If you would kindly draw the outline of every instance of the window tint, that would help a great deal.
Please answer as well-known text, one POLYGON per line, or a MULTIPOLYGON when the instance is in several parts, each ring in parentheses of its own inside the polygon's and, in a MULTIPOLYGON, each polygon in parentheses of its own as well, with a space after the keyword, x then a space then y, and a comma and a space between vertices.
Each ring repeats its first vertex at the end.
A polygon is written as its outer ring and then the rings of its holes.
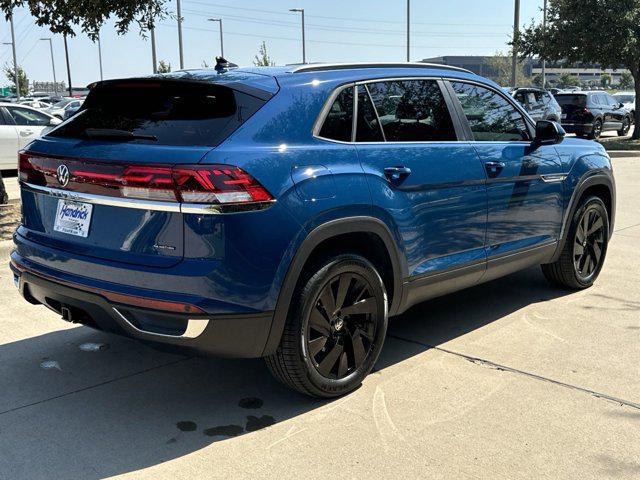
MULTIPOLYGON (((562 94, 558 94, 555 98, 559 105, 563 107, 567 107, 567 106, 583 108, 587 105, 587 95, 562 94)), ((591 102, 595 101, 595 96, 591 96, 591 102)))
POLYGON ((39 112, 25 108, 8 106, 7 109, 9 113, 17 125, 24 126, 46 126, 50 124, 50 118, 47 116, 39 112))
POLYGON ((325 119, 319 135, 324 138, 329 139, 347 142, 352 141, 353 111, 353 87, 349 87, 342 91, 338 96, 331 107, 325 119))
POLYGON ((266 101, 251 95, 217 84, 177 81, 144 80, 140 81, 126 81, 103 84, 92 89, 80 112, 48 135, 56 137, 92 138, 92 131, 116 131, 113 133, 130 132, 134 138, 119 135, 127 141, 150 144, 180 146, 217 146, 257 111, 266 101))
POLYGON ((368 87, 380 120, 387 142, 416 141, 420 142, 429 141, 452 141, 457 140, 454 127, 447 107, 444 98, 436 81, 428 80, 409 80, 405 81, 392 81, 369 84, 368 87))
POLYGON ((375 111, 371 102, 365 86, 358 86, 358 106, 357 123, 356 140, 359 142, 373 142, 384 141, 384 139, 375 111))
POLYGON ((476 141, 515 141, 530 140, 529 130, 523 116, 513 105, 500 95, 484 87, 458 82, 452 82, 453 89, 461 103, 473 134, 476 141))

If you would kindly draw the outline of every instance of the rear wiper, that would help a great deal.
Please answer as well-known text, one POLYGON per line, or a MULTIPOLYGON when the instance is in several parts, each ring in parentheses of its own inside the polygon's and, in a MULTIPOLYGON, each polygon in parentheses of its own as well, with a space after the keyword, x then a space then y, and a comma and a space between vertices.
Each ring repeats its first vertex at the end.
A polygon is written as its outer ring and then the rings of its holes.
POLYGON ((157 137, 153 135, 134 134, 134 133, 126 130, 110 129, 87 128, 84 133, 87 137, 92 138, 118 139, 125 140, 134 140, 139 139, 144 140, 157 141, 157 137))

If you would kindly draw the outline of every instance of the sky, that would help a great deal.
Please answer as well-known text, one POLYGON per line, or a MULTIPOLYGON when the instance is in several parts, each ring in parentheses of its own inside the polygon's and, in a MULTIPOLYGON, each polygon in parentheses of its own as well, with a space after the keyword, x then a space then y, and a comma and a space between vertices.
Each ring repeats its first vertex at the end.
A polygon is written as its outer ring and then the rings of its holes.
MULTIPOLYGON (((211 17, 223 19, 225 58, 240 65, 250 65, 262 41, 266 42, 268 53, 278 65, 302 61, 300 14, 288 12, 289 8, 304 8, 306 20, 307 62, 388 61, 404 61, 406 57, 406 1, 400 0, 182 0, 182 9, 185 68, 200 68, 205 60, 211 66, 214 57, 220 53, 218 24, 206 20, 211 17)), ((446 55, 488 55, 509 50, 507 44, 512 35, 514 0, 411 0, 412 39, 411 60, 446 55)), ((25 7, 14 12, 18 64, 23 67, 31 81, 53 81, 49 44, 39 38, 52 37, 57 78, 67 80, 62 36, 53 34, 45 27, 38 27, 25 7)), ((114 20, 110 19, 101 31, 104 79, 152 74, 151 46, 149 39, 142 38, 135 25, 126 35, 117 35, 114 29, 114 20)), ((98 47, 82 33, 68 40, 73 86, 83 86, 100 79, 98 47)), ((156 30, 158 59, 168 61, 174 70, 179 68, 178 39, 176 20, 170 17, 159 21, 156 30)), ((528 25, 533 19, 540 20, 543 0, 521 0, 521 25, 528 25)), ((11 61, 11 45, 0 44, 0 66, 11 61)), ((11 42, 9 26, 3 18, 0 22, 0 37, 3 42, 11 42)), ((166 8, 175 15, 176 7, 175 0, 169 0, 166 8)), ((7 83, 1 78, 0 85, 7 83)))

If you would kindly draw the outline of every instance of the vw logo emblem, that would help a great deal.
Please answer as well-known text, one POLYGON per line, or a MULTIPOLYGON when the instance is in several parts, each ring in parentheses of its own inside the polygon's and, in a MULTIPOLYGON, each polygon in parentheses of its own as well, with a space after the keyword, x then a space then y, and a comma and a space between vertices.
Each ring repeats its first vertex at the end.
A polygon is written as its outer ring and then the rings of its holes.
POLYGON ((68 185, 69 181, 70 173, 68 167, 63 164, 58 167, 56 171, 56 175, 58 182, 62 187, 66 187, 68 185))

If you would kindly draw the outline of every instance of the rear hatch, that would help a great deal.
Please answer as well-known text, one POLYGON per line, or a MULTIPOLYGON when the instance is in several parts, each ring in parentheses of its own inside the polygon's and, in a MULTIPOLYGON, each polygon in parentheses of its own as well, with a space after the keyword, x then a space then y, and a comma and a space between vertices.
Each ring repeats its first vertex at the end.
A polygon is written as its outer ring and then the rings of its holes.
MULTIPOLYGON (((214 80, 178 74, 173 76, 102 82, 95 85, 79 113, 41 139, 31 144, 19 155, 24 217, 19 233, 29 239, 57 249, 107 260, 154 267, 169 267, 178 263, 184 256, 184 229, 181 203, 216 202, 222 197, 216 187, 228 183, 208 179, 207 175, 216 175, 213 170, 202 173, 197 165, 207 153, 221 143, 267 102, 277 89, 276 80, 260 75, 219 74, 214 80)), ((219 169, 220 178, 238 181, 236 170, 219 169)))
POLYGON ((584 94, 558 94, 555 98, 562 110, 562 122, 569 123, 582 123, 586 122, 591 114, 587 108, 587 96, 584 94))

